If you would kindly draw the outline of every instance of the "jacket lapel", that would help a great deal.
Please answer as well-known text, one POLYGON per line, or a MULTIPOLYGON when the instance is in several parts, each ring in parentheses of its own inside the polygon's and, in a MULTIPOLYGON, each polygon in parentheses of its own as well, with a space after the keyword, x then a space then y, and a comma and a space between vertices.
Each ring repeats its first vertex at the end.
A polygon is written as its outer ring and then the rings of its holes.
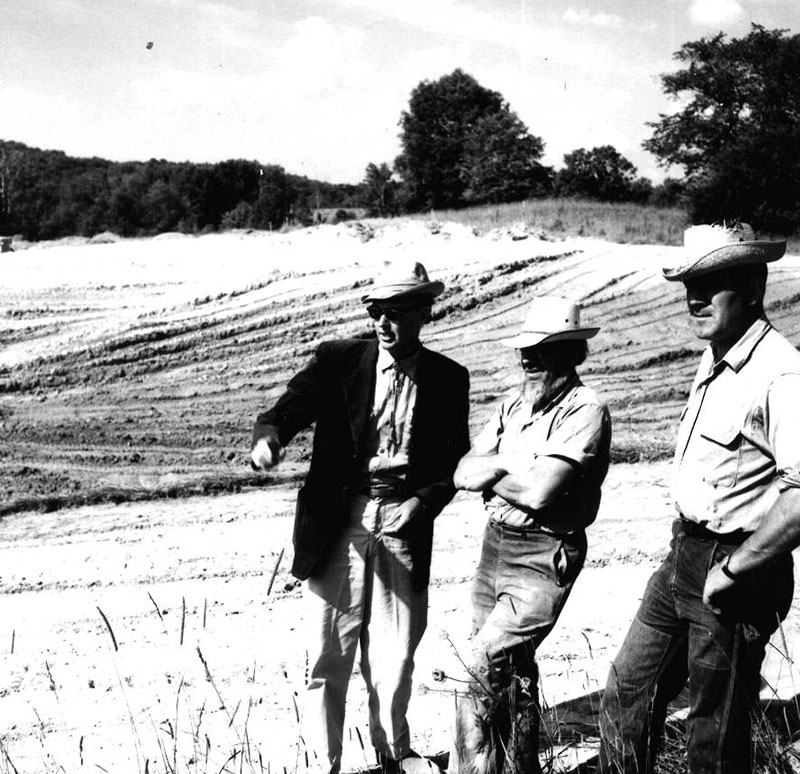
POLYGON ((372 404, 378 344, 376 340, 371 340, 365 347, 356 366, 343 380, 343 386, 352 437, 355 449, 359 449, 362 433, 372 404))
POLYGON ((433 363, 430 357, 430 351, 423 346, 417 362, 416 381, 417 391, 414 409, 414 420, 412 424, 409 453, 413 457, 413 452, 420 436, 430 429, 431 425, 427 417, 430 401, 432 380, 435 376, 431 372, 433 363))

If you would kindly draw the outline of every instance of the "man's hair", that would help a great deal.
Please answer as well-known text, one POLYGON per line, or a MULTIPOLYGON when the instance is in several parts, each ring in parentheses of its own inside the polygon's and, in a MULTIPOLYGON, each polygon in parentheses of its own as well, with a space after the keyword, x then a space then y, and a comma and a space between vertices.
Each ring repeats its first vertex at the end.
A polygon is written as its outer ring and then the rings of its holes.
POLYGON ((766 263, 758 263, 754 264, 746 264, 729 269, 730 274, 734 279, 740 290, 746 290, 752 288, 756 289, 757 307, 759 311, 763 311, 763 304, 766 288, 768 273, 768 267, 766 263))
POLYGON ((552 355, 554 359, 554 371, 557 373, 567 373, 585 361, 588 353, 588 344, 586 340, 582 339, 565 340, 542 345, 552 347, 552 355))

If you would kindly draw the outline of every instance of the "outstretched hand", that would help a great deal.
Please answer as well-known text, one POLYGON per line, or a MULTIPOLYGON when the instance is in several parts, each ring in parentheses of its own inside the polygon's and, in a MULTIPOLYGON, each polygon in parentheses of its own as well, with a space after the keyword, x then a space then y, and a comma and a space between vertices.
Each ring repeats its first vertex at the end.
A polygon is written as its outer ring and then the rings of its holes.
POLYGON ((256 442, 250 454, 251 466, 254 470, 266 470, 278 464, 284 457, 285 451, 281 444, 276 432, 268 432, 256 442))

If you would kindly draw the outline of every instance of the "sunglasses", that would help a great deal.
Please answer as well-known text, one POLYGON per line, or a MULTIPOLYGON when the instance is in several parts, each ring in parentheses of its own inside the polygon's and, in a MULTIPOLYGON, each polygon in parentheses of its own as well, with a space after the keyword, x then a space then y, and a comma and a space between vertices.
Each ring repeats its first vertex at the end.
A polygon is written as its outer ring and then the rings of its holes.
POLYGON ((378 321, 384 316, 391 322, 396 322, 406 315, 412 312, 417 311, 423 307, 418 306, 402 309, 380 307, 376 305, 371 305, 366 308, 367 315, 373 320, 378 321))
POLYGON ((541 350, 534 347, 531 347, 520 350, 520 363, 524 369, 526 365, 541 368, 545 367, 545 363, 543 360, 541 350))

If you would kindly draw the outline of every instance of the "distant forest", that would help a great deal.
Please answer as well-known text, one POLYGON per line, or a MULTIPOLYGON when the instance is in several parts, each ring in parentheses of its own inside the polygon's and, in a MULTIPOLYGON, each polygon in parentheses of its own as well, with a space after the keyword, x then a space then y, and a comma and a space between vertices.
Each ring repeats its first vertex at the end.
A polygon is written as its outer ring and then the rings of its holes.
POLYGON ((74 235, 89 236, 108 231, 123 236, 143 236, 172 231, 199 233, 230 228, 277 229, 286 223, 311 224, 315 210, 359 207, 359 185, 333 184, 286 173, 281 166, 239 159, 213 163, 170 162, 163 160, 116 162, 98 158, 73 158, 60 151, 35 149, 19 142, 0 140, 0 235, 20 235, 28 240, 45 240, 74 235))

